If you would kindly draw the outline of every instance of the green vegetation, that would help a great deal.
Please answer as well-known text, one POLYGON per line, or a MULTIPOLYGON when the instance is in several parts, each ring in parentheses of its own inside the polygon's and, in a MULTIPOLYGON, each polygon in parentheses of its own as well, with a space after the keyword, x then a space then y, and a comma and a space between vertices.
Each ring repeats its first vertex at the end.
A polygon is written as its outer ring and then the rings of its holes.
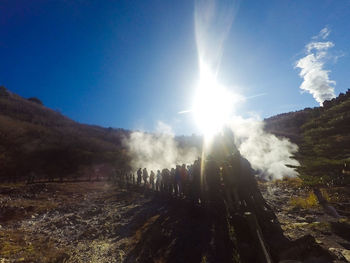
POLYGON ((349 167, 350 163, 350 90, 345 94, 340 94, 337 98, 324 102, 324 106, 312 109, 308 108, 301 111, 291 113, 281 114, 266 120, 266 130, 277 135, 288 137, 299 146, 299 151, 295 158, 300 162, 301 166, 296 168, 304 184, 312 186, 319 185, 346 185, 350 184, 350 171, 349 167))

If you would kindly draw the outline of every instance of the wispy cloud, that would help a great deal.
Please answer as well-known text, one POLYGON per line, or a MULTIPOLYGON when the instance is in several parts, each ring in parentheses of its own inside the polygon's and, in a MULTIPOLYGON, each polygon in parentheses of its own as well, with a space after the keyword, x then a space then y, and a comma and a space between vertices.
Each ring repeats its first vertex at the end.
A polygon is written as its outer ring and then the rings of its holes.
POLYGON ((319 38, 325 39, 330 35, 331 31, 327 26, 321 30, 318 35, 313 37, 312 39, 321 39, 319 38))
POLYGON ((317 52, 317 51, 326 50, 332 47, 334 47, 334 43, 333 43, 329 41, 325 42, 312 42, 306 45, 307 51, 309 53, 314 50, 317 52))
POLYGON ((323 68, 328 57, 328 49, 333 47, 336 45, 330 41, 318 41, 321 39, 325 40, 329 35, 331 31, 327 26, 320 31, 318 35, 312 38, 313 40, 305 46, 306 50, 306 56, 298 60, 295 67, 301 69, 299 75, 304 80, 300 87, 304 91, 309 92, 321 106, 325 100, 331 99, 335 97, 334 87, 337 83, 335 81, 330 79, 329 76, 330 71, 323 68))

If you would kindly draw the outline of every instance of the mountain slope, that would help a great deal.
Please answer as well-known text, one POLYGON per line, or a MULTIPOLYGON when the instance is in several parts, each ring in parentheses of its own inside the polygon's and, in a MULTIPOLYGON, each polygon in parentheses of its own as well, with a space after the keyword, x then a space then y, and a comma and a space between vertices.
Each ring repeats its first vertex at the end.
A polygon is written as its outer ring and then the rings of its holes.
POLYGON ((299 145, 299 152, 295 157, 302 165, 297 169, 304 181, 311 184, 350 184, 349 166, 350 162, 350 90, 345 94, 341 94, 336 98, 329 101, 325 101, 323 107, 309 108, 300 111, 282 114, 270 118, 265 120, 266 125, 265 129, 269 132, 288 138, 299 145))
POLYGON ((17 95, 11 93, 3 87, 0 90, 0 161, 2 168, 0 172, 0 180, 15 180, 25 178, 29 173, 33 172, 40 175, 50 177, 57 177, 68 176, 79 171, 82 167, 97 164, 108 163, 118 168, 122 168, 127 165, 127 156, 122 145, 123 137, 129 135, 128 131, 120 129, 104 128, 96 126, 80 124, 42 105, 34 99, 27 100, 17 95))

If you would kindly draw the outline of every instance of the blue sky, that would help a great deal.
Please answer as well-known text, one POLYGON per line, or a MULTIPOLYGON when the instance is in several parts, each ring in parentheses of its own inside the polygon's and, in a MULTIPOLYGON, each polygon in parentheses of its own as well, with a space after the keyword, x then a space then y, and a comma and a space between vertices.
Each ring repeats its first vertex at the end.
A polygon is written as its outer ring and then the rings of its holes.
MULTIPOLYGON (((65 115, 80 122, 115 127, 153 131, 159 121, 170 124, 177 134, 190 134, 198 131, 193 123, 191 115, 177 113, 191 107, 198 74, 197 52, 194 31, 194 2, 188 0, 168 1, 153 0, 143 1, 35 0, 31 1, 0 0, 0 84, 23 97, 39 97, 47 107, 59 110, 65 115)), ((299 87, 303 81, 299 76, 299 69, 294 68, 295 62, 305 55, 305 47, 318 32, 327 26, 331 32, 327 40, 336 45, 328 51, 333 57, 338 56, 337 60, 329 59, 324 68, 330 71, 329 78, 336 81, 335 94, 346 91, 350 86, 349 72, 350 32, 350 1, 345 0, 333 1, 317 0, 313 1, 287 0, 246 1, 242 0, 225 43, 219 76, 220 81, 246 97, 262 94, 266 95, 249 99, 237 109, 243 117, 255 112, 263 118, 282 113, 319 105, 309 93, 301 94, 299 87)))

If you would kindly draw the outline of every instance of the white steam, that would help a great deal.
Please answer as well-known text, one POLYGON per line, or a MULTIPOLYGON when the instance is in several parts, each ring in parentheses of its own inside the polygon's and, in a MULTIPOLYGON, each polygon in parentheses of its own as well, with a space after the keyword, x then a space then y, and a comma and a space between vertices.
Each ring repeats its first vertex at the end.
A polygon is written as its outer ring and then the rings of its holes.
POLYGON ((256 118, 249 118, 245 119, 236 115, 233 119, 230 126, 234 134, 236 145, 242 155, 249 160, 253 168, 259 172, 261 176, 268 179, 269 178, 280 179, 284 177, 293 177, 297 176, 297 172, 293 169, 285 165, 287 164, 295 166, 299 166, 299 162, 291 157, 298 151, 298 147, 285 138, 279 138, 274 135, 264 131, 264 122, 256 118))
POLYGON ((186 164, 193 163, 200 155, 196 148, 181 148, 176 141, 173 133, 171 127, 162 122, 158 122, 157 132, 153 134, 141 132, 134 132, 131 134, 129 139, 125 139, 124 143, 127 147, 132 158, 131 163, 132 169, 136 170, 139 168, 146 168, 150 171, 162 170, 164 168, 169 168, 175 167, 176 164, 186 164))
POLYGON ((318 41, 320 38, 324 40, 329 36, 330 30, 326 27, 320 31, 319 35, 313 38, 314 41, 311 42, 306 45, 306 56, 297 61, 295 67, 302 69, 299 74, 304 80, 300 87, 304 91, 309 92, 322 107, 324 101, 330 99, 335 98, 334 85, 337 83, 333 80, 330 80, 329 75, 330 71, 324 69, 324 65, 327 57, 327 49, 334 47, 334 43, 329 41, 318 41))

